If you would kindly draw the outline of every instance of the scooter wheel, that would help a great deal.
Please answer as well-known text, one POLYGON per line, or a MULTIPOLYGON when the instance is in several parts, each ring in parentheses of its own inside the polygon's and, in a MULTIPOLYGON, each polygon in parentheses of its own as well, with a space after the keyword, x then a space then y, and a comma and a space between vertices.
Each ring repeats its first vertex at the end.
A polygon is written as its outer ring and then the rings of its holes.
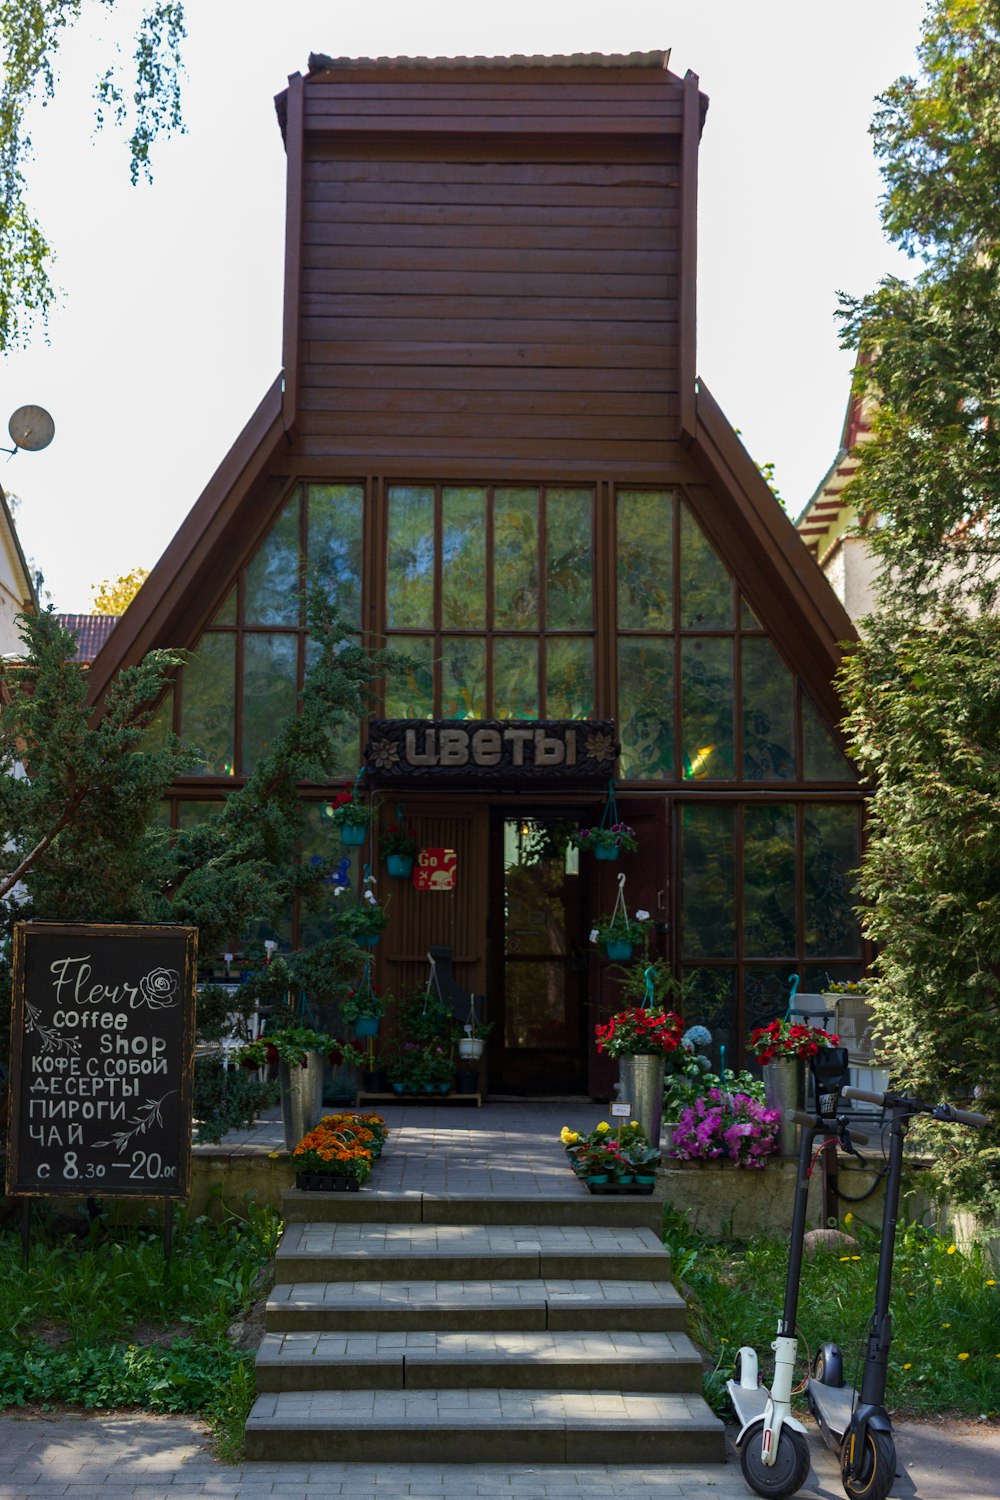
POLYGON ((894 1479, 896 1471, 896 1452, 891 1434, 869 1428, 865 1436, 864 1451, 855 1475, 849 1475, 850 1447, 851 1435, 850 1430, 845 1434, 840 1453, 842 1485, 849 1500, 885 1500, 894 1479))
POLYGON ((801 1489, 808 1475, 810 1464, 808 1445, 805 1437, 794 1429, 784 1425, 781 1430, 774 1465, 764 1465, 761 1452, 761 1444, 764 1425, 762 1418, 755 1421, 746 1431, 738 1449, 742 1475, 748 1486, 761 1497, 788 1497, 801 1489))
POLYGON ((816 1380, 833 1388, 842 1388, 844 1383, 842 1354, 837 1345, 832 1343, 826 1343, 821 1348, 815 1359, 813 1372, 816 1380))

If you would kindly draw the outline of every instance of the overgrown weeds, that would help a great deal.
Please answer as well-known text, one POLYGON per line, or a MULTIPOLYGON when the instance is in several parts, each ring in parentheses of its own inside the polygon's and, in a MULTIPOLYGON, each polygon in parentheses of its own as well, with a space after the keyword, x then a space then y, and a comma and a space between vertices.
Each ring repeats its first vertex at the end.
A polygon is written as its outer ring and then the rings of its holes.
MULTIPOLYGON (((1000 1285, 978 1249, 966 1252, 920 1224, 901 1224, 897 1237, 892 1296, 893 1337, 888 1372, 887 1406, 905 1414, 1000 1415, 1000 1285)), ((673 1257, 673 1276, 689 1297, 692 1331, 712 1368, 705 1378, 705 1396, 720 1414, 729 1408, 725 1387, 737 1348, 746 1343, 757 1350, 766 1384, 772 1370, 770 1349, 783 1300, 788 1254, 788 1241, 758 1236, 745 1243, 713 1241, 691 1230, 683 1214, 667 1208, 663 1238, 673 1257)), ((874 1307, 880 1228, 848 1213, 840 1227, 857 1243, 819 1251, 803 1268, 798 1309, 800 1380, 823 1342, 837 1342, 844 1353, 845 1378, 859 1385, 868 1323, 874 1307)))
POLYGON ((253 1397, 252 1356, 236 1348, 228 1336, 230 1325, 262 1295, 281 1229, 277 1215, 252 1203, 241 1214, 229 1210, 221 1220, 178 1218, 171 1258, 164 1258, 162 1231, 153 1221, 138 1227, 118 1227, 102 1214, 80 1219, 75 1232, 51 1213, 32 1229, 30 1265, 24 1266, 19 1234, 8 1227, 0 1237, 0 1407, 79 1405, 89 1409, 135 1407, 154 1412, 198 1412, 206 1416, 215 1431, 220 1457, 235 1459, 241 1450, 243 1425, 253 1397))

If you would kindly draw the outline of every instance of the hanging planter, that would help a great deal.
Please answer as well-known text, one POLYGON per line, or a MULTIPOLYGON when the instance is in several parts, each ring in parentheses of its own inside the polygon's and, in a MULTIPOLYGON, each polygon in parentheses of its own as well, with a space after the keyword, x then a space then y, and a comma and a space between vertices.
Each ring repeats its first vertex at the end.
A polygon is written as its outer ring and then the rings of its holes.
POLYGON ((410 878, 418 846, 418 840, 414 830, 404 825, 404 811, 401 803, 396 803, 396 822, 383 829, 379 835, 379 855, 385 861, 390 878, 406 880, 410 878))
POLYGON ((373 814, 373 808, 359 800, 359 790, 361 778, 364 773, 363 766, 357 775, 352 791, 339 793, 330 806, 330 817, 338 825, 342 845, 359 847, 365 843, 373 814))
MULTIPOLYGON (((370 950, 375 947, 388 920, 387 913, 379 904, 372 888, 374 880, 370 873, 370 866, 365 865, 361 898, 356 904, 346 904, 334 914, 337 933, 352 939, 359 947, 370 950)), ((347 887, 334 887, 334 894, 340 901, 347 887)))
POLYGON ((636 948, 646 943, 648 939, 650 915, 649 911, 638 911, 630 918, 625 904, 624 891, 626 876, 622 871, 617 877, 618 891, 614 908, 610 916, 603 916, 596 920, 590 934, 590 941, 600 946, 611 961, 626 962, 630 961, 636 948))
POLYGON ((638 841, 634 830, 619 818, 613 780, 609 784, 608 795, 600 822, 597 826, 579 828, 571 837, 571 842, 583 852, 592 852, 597 859, 607 861, 617 860, 621 852, 635 852, 638 847, 638 841))

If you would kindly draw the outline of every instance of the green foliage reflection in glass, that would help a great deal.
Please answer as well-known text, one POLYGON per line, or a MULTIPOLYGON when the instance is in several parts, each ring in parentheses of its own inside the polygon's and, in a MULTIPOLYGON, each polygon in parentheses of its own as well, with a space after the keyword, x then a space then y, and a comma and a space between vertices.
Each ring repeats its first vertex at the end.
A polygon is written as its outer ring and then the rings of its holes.
POLYGON ((619 638, 619 671, 618 692, 622 747, 620 764, 622 776, 627 779, 657 780, 671 778, 673 771, 674 662, 672 637, 629 637, 619 638))
POLYGON ((494 491, 494 628, 529 628, 539 620, 538 514, 539 497, 536 489, 501 489, 494 491))
POLYGON ((434 647, 433 636, 399 636, 392 639, 393 647, 419 663, 404 674, 395 674, 387 684, 385 695, 385 714, 391 718, 431 718, 434 714, 434 668, 433 663, 434 647))
POLYGON ((673 492, 620 490, 617 494, 617 570, 618 622, 620 629, 634 628, 669 631, 673 630, 673 492))
POLYGON ((593 621, 592 585, 593 573, 593 539, 592 496, 590 491, 582 489, 569 490, 549 489, 546 493, 546 625, 548 629, 572 629, 589 628, 593 621))
POLYGON ((183 668, 183 700, 182 735, 203 758, 202 775, 234 775, 235 659, 235 632, 206 632, 190 660, 183 668))
POLYGON ((792 677, 768 639, 763 637, 747 637, 742 642, 742 672, 744 739, 744 775, 746 779, 767 781, 790 779, 795 777, 794 732, 794 705, 792 677))
POLYGON ((341 618, 350 625, 361 625, 361 594, 364 490, 361 485, 310 485, 308 489, 308 523, 307 546, 308 567, 321 579, 341 618))
POLYGON ((494 663, 493 716, 502 719, 532 719, 538 716, 539 689, 538 684, 538 650, 535 638, 511 637, 495 637, 493 643, 494 663))
POLYGON ((546 665, 546 709, 549 716, 562 719, 591 718, 594 711, 594 696, 593 644, 591 638, 561 637, 550 637, 547 642, 546 665))
POLYGON ((854 908, 858 899, 854 874, 860 862, 859 809, 853 804, 809 805, 806 811, 804 861, 805 889, 805 951, 812 956, 861 957, 861 934, 854 908))
POLYGON ((442 637, 441 676, 441 717, 446 718, 486 718, 486 642, 484 636, 471 637, 442 637))
POLYGON ((260 758, 271 746, 272 735, 286 716, 294 712, 296 702, 298 655, 298 636, 290 633, 254 633, 246 633, 243 649, 243 706, 242 769, 244 774, 250 774, 260 758))
POLYGON ((445 487, 442 492, 442 514, 441 623, 447 628, 482 629, 486 623, 486 490, 445 487))
POLYGON ((680 622, 683 629, 728 629, 733 627, 733 586, 731 577, 691 515, 687 505, 681 504, 680 573, 680 622))
POLYGON ((735 901, 735 809, 729 805, 710 804, 684 806, 681 909, 681 944, 685 958, 730 957, 736 953, 735 901))
POLYGON ((300 500, 297 494, 285 506, 268 535, 246 567, 244 593, 244 619, 247 624, 262 625, 299 625, 301 612, 300 593, 300 500))
POLYGON ((388 492, 388 565, 387 618, 390 627, 407 627, 428 628, 434 624, 434 579, 435 497, 433 487, 413 487, 393 485, 388 492))
POLYGON ((796 949, 795 870, 796 834, 794 809, 787 805, 747 806, 744 815, 744 861, 743 872, 744 920, 744 952, 747 957, 793 957, 796 949))
POLYGON ((807 697, 802 694, 802 722, 804 773, 808 780, 829 780, 856 783, 857 774, 855 769, 843 754, 807 697))
POLYGON ((681 685, 683 712, 682 729, 685 779, 732 778, 734 773, 733 740, 733 638, 685 638, 681 645, 681 685))

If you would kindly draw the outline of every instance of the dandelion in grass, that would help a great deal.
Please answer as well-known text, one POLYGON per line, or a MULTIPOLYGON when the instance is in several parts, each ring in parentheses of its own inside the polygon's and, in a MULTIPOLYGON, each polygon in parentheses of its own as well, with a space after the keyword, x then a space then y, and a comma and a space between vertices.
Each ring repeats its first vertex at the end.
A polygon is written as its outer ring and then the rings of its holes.
POLYGON ((950 1256, 955 1254, 957 1247, 953 1244, 948 1246, 946 1253, 950 1256))
POLYGON ((986 1286, 996 1286, 996 1279, 987 1279, 985 1283, 986 1286))
POLYGON ((846 1256, 840 1256, 839 1259, 841 1263, 849 1262, 852 1257, 846 1256))
POLYGON ((942 1329, 949 1329, 951 1326, 950 1322, 944 1322, 940 1325, 942 1329))
POLYGON ((957 1359, 961 1362, 967 1361, 970 1357, 969 1352, 962 1352, 957 1355, 957 1359))
POLYGON ((853 1220, 854 1216, 852 1212, 848 1211, 844 1216, 844 1221, 845 1225, 850 1224, 853 1220))
POLYGON ((861 1257, 858 1255, 854 1255, 849 1258, 853 1261, 860 1261, 861 1257))
POLYGON ((902 1369, 905 1371, 912 1369, 912 1363, 908 1362, 903 1364, 902 1369))

